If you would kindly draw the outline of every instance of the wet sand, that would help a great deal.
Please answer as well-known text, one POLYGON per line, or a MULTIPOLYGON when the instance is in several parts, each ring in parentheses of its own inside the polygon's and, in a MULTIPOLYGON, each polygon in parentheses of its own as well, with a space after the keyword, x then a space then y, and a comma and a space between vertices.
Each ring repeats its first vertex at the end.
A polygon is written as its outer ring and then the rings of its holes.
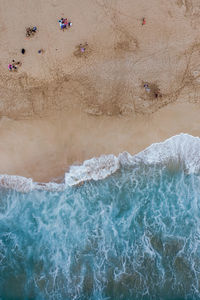
POLYGON ((26 120, 15 120, 2 118, 0 125, 1 135, 0 145, 1 165, 1 174, 22 175, 26 177, 30 177, 39 182, 58 181, 62 180, 64 174, 68 169, 71 164, 81 164, 84 160, 103 154, 108 154, 112 153, 118 155, 120 152, 127 151, 132 154, 138 153, 153 143, 162 141, 181 132, 186 132, 195 136, 199 136, 200 127, 199 124, 199 108, 194 104, 181 103, 179 104, 171 104, 166 107, 161 109, 152 115, 146 116, 140 116, 133 118, 113 116, 99 116, 101 117, 88 116, 80 111, 77 115, 77 110, 69 112, 58 113, 42 119, 26 120))
POLYGON ((142 150, 154 142, 159 142, 182 131, 200 137, 200 125, 199 121, 200 105, 200 48, 199 27, 200 5, 191 0, 186 1, 127 0, 123 1, 115 0, 108 1, 98 0, 68 0, 35 1, 25 0, 1 0, 0 5, 0 40, 0 173, 26 176, 42 182, 61 179, 71 164, 79 164, 92 157, 111 153, 118 154, 124 150, 133 154, 142 150), (68 17, 73 23, 73 27, 65 31, 60 30, 58 20, 62 17, 68 17), (16 73, 8 71, 8 64, 12 59, 23 62, 16 73), (38 26, 38 31, 32 39, 25 36, 25 28, 32 25, 38 26), (87 41, 89 46, 84 55, 77 55, 77 46, 87 41), (144 85, 147 81, 151 93, 145 92, 144 85), (26 49, 25 55, 20 54, 21 47, 26 49), (146 17, 146 24, 142 26, 142 17, 146 17), (45 49, 43 54, 37 53, 40 48, 45 49), (14 18, 15 24, 7 21, 14 18), (154 93, 158 93, 157 99, 154 93))

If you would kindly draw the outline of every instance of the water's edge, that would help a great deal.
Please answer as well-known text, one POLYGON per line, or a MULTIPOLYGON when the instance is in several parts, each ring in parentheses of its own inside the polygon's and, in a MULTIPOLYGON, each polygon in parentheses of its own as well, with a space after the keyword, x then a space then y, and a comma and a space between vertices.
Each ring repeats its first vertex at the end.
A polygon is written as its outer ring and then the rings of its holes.
POLYGON ((200 138, 191 136, 190 134, 182 133, 169 138, 163 142, 153 144, 144 150, 133 156, 127 152, 120 153, 118 157, 114 155, 103 155, 97 158, 94 158, 84 161, 82 165, 78 166, 71 166, 69 170, 65 175, 64 183, 60 183, 60 184, 52 182, 46 183, 38 183, 33 181, 32 178, 27 178, 22 176, 10 175, 0 175, 0 187, 11 189, 22 192, 28 192, 34 190, 63 191, 67 187, 81 184, 86 181, 95 180, 95 181, 104 179, 117 171, 122 166, 135 166, 141 163, 146 165, 157 164, 165 164, 169 162, 184 163, 184 170, 190 173, 197 173, 200 169, 200 138))

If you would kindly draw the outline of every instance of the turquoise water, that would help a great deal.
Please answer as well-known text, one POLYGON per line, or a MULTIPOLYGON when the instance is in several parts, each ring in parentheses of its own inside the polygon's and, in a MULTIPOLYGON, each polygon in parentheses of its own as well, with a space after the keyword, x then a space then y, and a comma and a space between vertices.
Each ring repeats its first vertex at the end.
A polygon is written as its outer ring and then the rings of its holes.
POLYGON ((163 164, 144 164, 140 162, 134 166, 123 166, 115 173, 103 180, 85 182, 81 187, 68 187, 64 190, 56 192, 34 190, 27 193, 17 192, 13 190, 1 188, 0 195, 0 299, 90 299, 94 300, 99 299, 200 299, 200 175, 186 172, 184 164, 177 163, 163 164))

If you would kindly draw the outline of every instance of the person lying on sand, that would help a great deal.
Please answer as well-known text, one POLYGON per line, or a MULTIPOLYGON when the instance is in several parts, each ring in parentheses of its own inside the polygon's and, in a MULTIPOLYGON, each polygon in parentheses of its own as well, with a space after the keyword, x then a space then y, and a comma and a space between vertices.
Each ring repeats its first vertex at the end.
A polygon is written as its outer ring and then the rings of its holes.
POLYGON ((35 26, 31 27, 26 28, 26 36, 29 37, 34 35, 37 31, 37 27, 35 26))
POLYGON ((86 41, 83 45, 82 43, 76 46, 75 49, 74 54, 76 57, 80 57, 82 56, 87 57, 88 53, 89 55, 88 48, 88 44, 86 41))
POLYGON ((88 46, 88 44, 86 41, 85 44, 80 44, 79 47, 81 53, 84 53, 86 50, 88 46))

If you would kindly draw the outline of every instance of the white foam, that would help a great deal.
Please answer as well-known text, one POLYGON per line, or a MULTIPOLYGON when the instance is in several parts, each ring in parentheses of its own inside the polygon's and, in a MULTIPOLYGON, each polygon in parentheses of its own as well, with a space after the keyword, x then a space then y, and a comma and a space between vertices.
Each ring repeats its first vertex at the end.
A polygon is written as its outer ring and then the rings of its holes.
POLYGON ((69 172, 65 174, 65 184, 70 186, 75 185, 82 182, 90 180, 98 180, 103 179, 112 174, 120 167, 119 163, 119 159, 114 155, 102 155, 102 156, 88 160, 84 161, 84 163, 80 166, 71 166, 69 172))
MULTIPOLYGON (((188 172, 193 173, 199 172, 200 168, 200 137, 194 137, 188 134, 182 134, 177 135, 170 138, 161 143, 156 143, 147 148, 143 151, 134 156, 128 156, 128 164, 134 164, 138 161, 141 161, 146 164, 151 164, 164 163, 170 160, 179 161, 184 162, 185 167, 188 172)), ((124 154, 120 154, 119 158, 124 154)), ((123 163, 123 159, 122 160, 123 163)))
POLYGON ((27 178, 22 176, 12 175, 0 175, 0 187, 3 187, 9 189, 13 189, 17 191, 26 193, 31 191, 34 190, 43 190, 56 191, 60 191, 64 190, 65 186, 65 184, 59 184, 51 182, 47 183, 40 183, 32 182, 34 181, 30 178, 27 178))
POLYGON ((27 178, 20 176, 0 175, 0 186, 22 192, 28 192, 34 190, 62 191, 67 187, 77 185, 90 180, 99 180, 103 179, 117 171, 122 166, 127 166, 125 165, 133 166, 139 163, 150 164, 165 163, 170 160, 179 161, 183 161, 185 167, 188 172, 195 173, 200 171, 200 138, 183 133, 172 137, 163 142, 153 144, 141 152, 133 156, 126 152, 122 153, 117 157, 114 155, 103 155, 99 157, 84 161, 83 165, 77 166, 71 166, 69 171, 65 175, 65 183, 59 184, 51 182, 47 183, 35 183, 31 178, 27 178))
POLYGON ((0 186, 5 188, 14 189, 14 190, 19 191, 28 192, 32 190, 34 185, 33 180, 30 178, 26 178, 21 176, 9 175, 0 175, 0 186))
POLYGON ((66 185, 74 185, 82 182, 88 180, 98 180, 103 179, 112 174, 118 169, 122 166, 128 165, 133 166, 139 163, 148 164, 156 164, 165 163, 170 160, 179 161, 183 161, 187 171, 192 173, 199 172, 200 168, 200 138, 196 137, 186 134, 180 134, 170 138, 165 141, 160 143, 156 143, 147 148, 143 151, 137 154, 132 156, 127 152, 120 153, 118 157, 113 155, 103 156, 89 160, 85 161, 82 166, 72 166, 69 171, 69 172, 65 174, 65 181, 66 185))

